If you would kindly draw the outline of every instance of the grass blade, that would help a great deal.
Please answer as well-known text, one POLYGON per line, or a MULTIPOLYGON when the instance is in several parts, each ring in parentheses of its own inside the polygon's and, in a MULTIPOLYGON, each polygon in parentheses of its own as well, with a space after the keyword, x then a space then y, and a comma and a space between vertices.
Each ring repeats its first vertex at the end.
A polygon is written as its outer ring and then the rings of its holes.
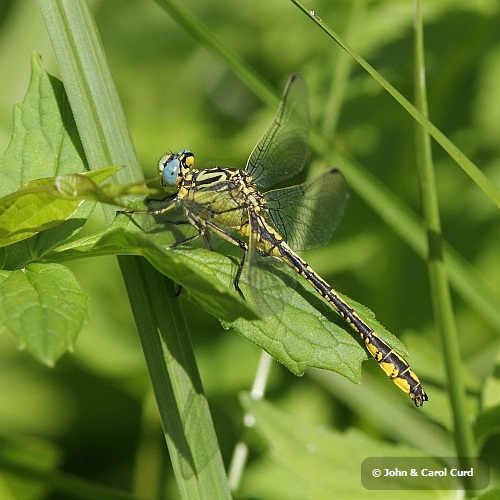
MULTIPOLYGON (((179 489, 183 498, 199 498, 210 492, 219 498, 229 497, 224 469, 207 403, 202 391, 187 332, 182 321, 179 302, 160 285, 165 278, 155 272, 141 259, 136 257, 120 257, 119 261, 143 347, 157 402, 179 489), (172 363, 179 348, 190 362, 182 364, 172 363), (164 313, 166 309, 172 314, 171 322, 167 322, 164 313), (172 337, 183 345, 172 345, 167 341, 172 337), (171 352, 172 346, 178 350, 171 352)), ((117 175, 121 182, 135 182, 143 177, 127 129, 123 111, 108 67, 96 27, 86 1, 40 0, 40 6, 65 85, 89 164, 92 169, 107 165, 128 165, 117 175)), ((111 222, 115 215, 112 207, 105 207, 106 219, 111 222)))
MULTIPOLYGON (((446 267, 442 249, 442 235, 437 192, 430 138, 423 126, 419 125, 416 129, 417 156, 416 160, 423 211, 428 238, 428 259, 427 263, 430 287, 430 292, 436 326, 442 340, 441 344, 448 381, 450 405, 453 410, 456 450, 461 466, 465 470, 468 466, 466 457, 475 456, 472 427, 466 410, 465 397, 465 388, 460 367, 461 361, 454 312, 449 287, 446 267)), ((427 116, 428 112, 425 73, 424 44, 422 18, 419 0, 414 0, 414 78, 416 105, 423 116, 427 116)))

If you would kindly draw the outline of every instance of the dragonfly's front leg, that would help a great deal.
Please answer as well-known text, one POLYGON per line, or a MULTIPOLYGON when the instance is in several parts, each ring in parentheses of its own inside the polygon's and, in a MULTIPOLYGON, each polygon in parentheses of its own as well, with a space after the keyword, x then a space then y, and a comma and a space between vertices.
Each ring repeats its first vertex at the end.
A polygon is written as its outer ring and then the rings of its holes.
POLYGON ((170 195, 165 198, 161 200, 150 200, 153 201, 166 201, 166 203, 162 205, 155 207, 149 207, 145 209, 139 210, 119 210, 115 213, 120 214, 139 214, 160 215, 166 212, 177 205, 179 201, 177 196, 170 195))

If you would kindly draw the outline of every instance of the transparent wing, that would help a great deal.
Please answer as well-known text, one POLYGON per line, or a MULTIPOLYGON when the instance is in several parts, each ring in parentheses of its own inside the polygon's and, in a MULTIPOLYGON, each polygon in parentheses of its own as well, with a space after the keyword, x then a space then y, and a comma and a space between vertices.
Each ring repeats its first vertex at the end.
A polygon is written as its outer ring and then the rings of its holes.
POLYGON ((296 174, 301 171, 308 156, 309 146, 308 136, 310 123, 306 85, 304 80, 299 74, 294 74, 289 79, 283 97, 273 121, 254 148, 247 162, 246 171, 251 175, 258 186, 263 187, 269 187, 296 174))
POLYGON ((250 229, 248 239, 248 250, 243 272, 243 290, 246 297, 254 305, 256 309, 263 317, 280 313, 283 309, 285 304, 290 301, 295 289, 297 280, 296 277, 292 277, 281 269, 280 265, 285 266, 276 257, 264 256, 258 251, 258 243, 260 239, 260 229, 259 225, 255 219, 250 219, 250 229))
POLYGON ((264 195, 268 203, 269 214, 275 227, 282 235, 292 249, 301 250, 320 247, 328 243, 344 212, 349 196, 348 189, 342 174, 334 168, 302 184, 282 189, 267 191, 264 195))

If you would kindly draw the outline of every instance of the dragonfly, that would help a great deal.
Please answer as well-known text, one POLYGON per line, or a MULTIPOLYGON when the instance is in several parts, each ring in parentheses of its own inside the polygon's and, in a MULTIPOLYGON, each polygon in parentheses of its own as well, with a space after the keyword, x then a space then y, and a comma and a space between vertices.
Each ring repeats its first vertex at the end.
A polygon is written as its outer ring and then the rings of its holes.
POLYGON ((366 349, 396 386, 407 393, 417 408, 429 399, 417 376, 403 356, 381 338, 340 295, 299 256, 295 251, 322 246, 328 242, 343 213, 348 196, 348 191, 344 178, 338 169, 332 168, 321 175, 298 185, 261 192, 261 189, 268 188, 299 173, 303 168, 309 153, 309 112, 305 80, 298 74, 293 74, 289 79, 275 117, 251 153, 244 170, 226 167, 216 167, 199 170, 194 168, 195 157, 188 148, 164 155, 159 162, 159 174, 162 186, 175 192, 163 200, 164 204, 142 210, 127 210, 126 213, 143 213, 161 215, 176 207, 182 207, 186 219, 196 230, 195 235, 177 242, 173 246, 183 245, 201 237, 211 249, 210 234, 214 234, 241 249, 242 255, 234 280, 234 288, 244 298, 240 285, 242 273, 251 277, 253 264, 258 258, 273 257, 281 260, 308 282, 333 308, 361 339, 366 349))

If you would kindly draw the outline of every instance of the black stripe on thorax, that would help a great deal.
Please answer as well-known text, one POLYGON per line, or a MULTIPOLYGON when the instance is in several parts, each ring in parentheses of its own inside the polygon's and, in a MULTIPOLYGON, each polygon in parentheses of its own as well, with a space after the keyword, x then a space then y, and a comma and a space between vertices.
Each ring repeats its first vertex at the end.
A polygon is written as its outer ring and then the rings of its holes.
POLYGON ((197 187, 215 184, 219 183, 223 183, 230 182, 232 177, 239 172, 235 169, 231 169, 221 168, 217 167, 217 168, 203 170, 196 175, 194 181, 194 185, 197 187))

